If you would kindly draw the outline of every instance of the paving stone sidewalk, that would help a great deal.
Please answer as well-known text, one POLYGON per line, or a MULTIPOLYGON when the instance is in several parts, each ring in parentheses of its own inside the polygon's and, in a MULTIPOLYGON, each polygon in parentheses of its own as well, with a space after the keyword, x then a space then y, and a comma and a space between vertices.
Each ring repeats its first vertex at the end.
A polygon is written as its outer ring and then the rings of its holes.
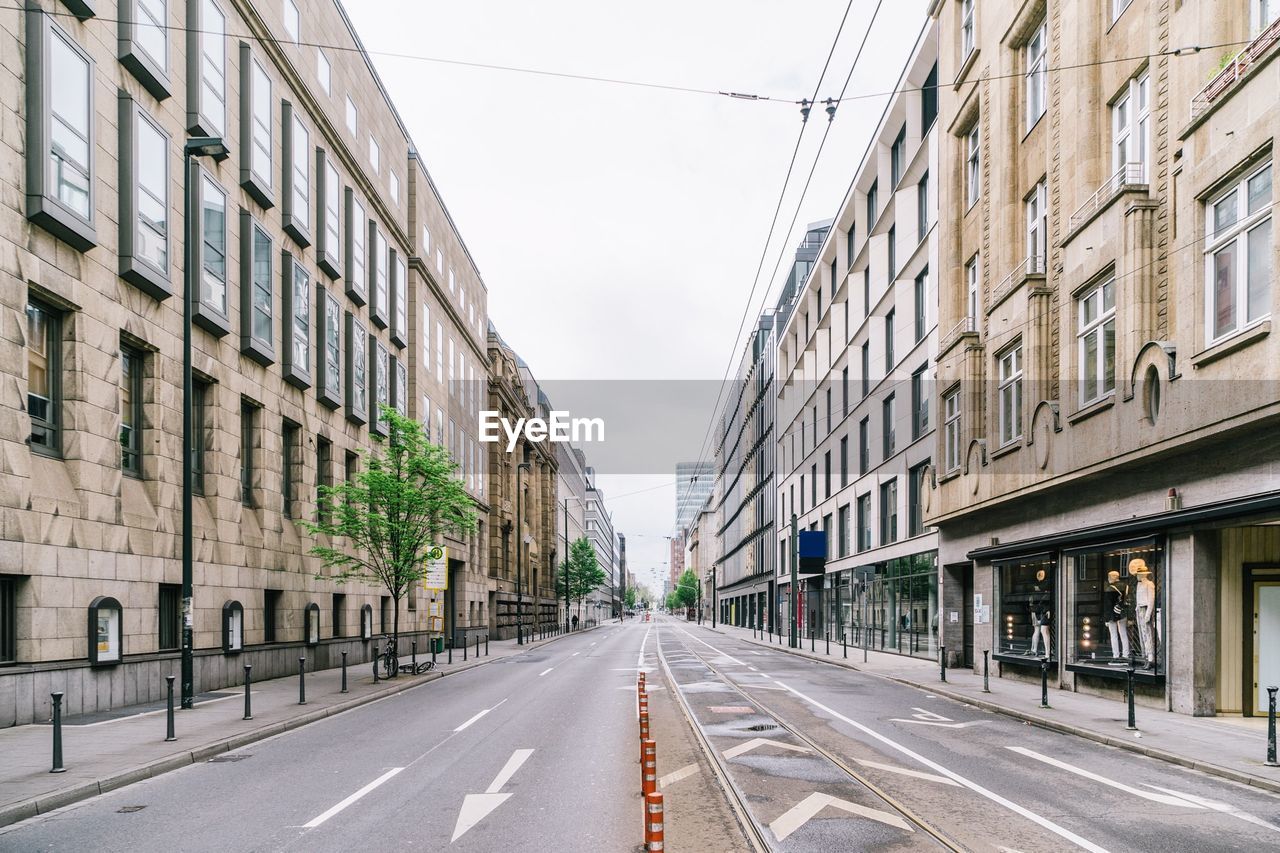
POLYGON ((887 678, 1037 725, 1199 770, 1223 778, 1280 793, 1280 767, 1266 766, 1267 731, 1266 718, 1218 717, 1194 717, 1139 705, 1136 709, 1137 732, 1126 731, 1127 709, 1124 702, 1050 687, 1048 709, 1040 708, 1040 685, 995 677, 994 665, 990 671, 990 693, 983 692, 983 677, 966 669, 948 669, 946 683, 941 682, 938 662, 879 652, 868 652, 865 664, 861 648, 849 647, 847 661, 840 646, 833 642, 828 656, 824 639, 817 639, 811 653, 806 642, 801 650, 787 648, 784 636, 781 645, 767 634, 754 635, 751 629, 717 625, 716 632, 807 658, 813 658, 887 678))
MULTIPOLYGON (((118 709, 106 714, 83 715, 65 719, 62 731, 65 773, 52 774, 52 725, 44 723, 0 729, 0 826, 4 826, 119 787, 195 763, 373 701, 466 670, 541 647, 565 635, 519 644, 514 639, 490 642, 488 656, 475 657, 473 646, 465 663, 460 649, 455 651, 452 665, 440 654, 436 668, 427 674, 374 682, 370 662, 348 668, 348 694, 340 693, 341 668, 306 673, 306 705, 300 705, 297 675, 251 683, 252 720, 244 721, 244 689, 232 687, 199 695, 193 708, 175 711, 175 742, 165 742, 167 715, 164 703, 118 709)), ((427 654, 418 656, 419 663, 430 658, 427 654)))

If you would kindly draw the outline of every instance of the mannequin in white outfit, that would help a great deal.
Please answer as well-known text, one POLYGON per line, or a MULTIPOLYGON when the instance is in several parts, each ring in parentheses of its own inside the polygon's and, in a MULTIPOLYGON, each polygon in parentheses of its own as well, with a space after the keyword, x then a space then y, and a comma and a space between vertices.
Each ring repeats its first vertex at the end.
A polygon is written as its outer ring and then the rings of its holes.
POLYGON ((1051 657, 1051 596, 1045 588, 1046 571, 1040 569, 1036 574, 1036 581, 1030 602, 1031 640, 1029 654, 1035 656, 1042 654, 1047 657, 1051 657), (1042 641, 1043 652, 1038 651, 1042 641))
POLYGON ((1135 621, 1137 625, 1142 653, 1148 669, 1154 665, 1155 657, 1155 642, 1154 629, 1156 605, 1156 591, 1151 572, 1144 560, 1139 557, 1129 562, 1129 573, 1137 578, 1134 598, 1135 612, 1135 621))
POLYGON ((1112 656, 1117 659, 1130 657, 1127 611, 1128 603, 1127 588, 1121 583, 1119 571, 1110 571, 1107 578, 1108 582, 1104 595, 1104 617, 1110 633, 1112 656))

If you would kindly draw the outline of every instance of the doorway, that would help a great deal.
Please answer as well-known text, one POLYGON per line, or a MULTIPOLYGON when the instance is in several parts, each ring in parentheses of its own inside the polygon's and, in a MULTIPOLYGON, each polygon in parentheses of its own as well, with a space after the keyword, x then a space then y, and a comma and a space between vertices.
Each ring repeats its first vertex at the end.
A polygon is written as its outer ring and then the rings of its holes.
POLYGON ((1251 715, 1264 716, 1268 713, 1269 698, 1267 688, 1280 686, 1280 579, 1254 579, 1251 586, 1252 636, 1252 653, 1247 661, 1252 671, 1246 674, 1246 691, 1252 694, 1251 701, 1246 697, 1245 707, 1251 715))

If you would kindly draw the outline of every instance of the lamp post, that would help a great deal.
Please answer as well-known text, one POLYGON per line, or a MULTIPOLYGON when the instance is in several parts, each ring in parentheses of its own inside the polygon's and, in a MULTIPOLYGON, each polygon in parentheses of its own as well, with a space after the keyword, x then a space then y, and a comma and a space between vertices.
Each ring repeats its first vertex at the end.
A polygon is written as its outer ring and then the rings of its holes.
POLYGON ((182 531, 182 600, 181 707, 187 709, 193 707, 194 692, 193 637, 193 609, 192 502, 193 498, 192 441, 194 435, 192 360, 192 305, 197 296, 197 279, 194 273, 194 247, 199 237, 194 226, 192 212, 192 198, 194 171, 193 158, 206 156, 223 157, 229 152, 219 137, 191 137, 184 144, 184 278, 183 307, 182 489, 181 503, 182 531))
POLYGON ((520 475, 521 470, 531 470, 531 462, 522 462, 517 464, 516 484, 517 488, 516 517, 517 538, 516 547, 517 623, 517 645, 524 645, 523 630, 523 589, 522 585, 523 561, 521 546, 524 538, 522 506, 522 487, 520 475))

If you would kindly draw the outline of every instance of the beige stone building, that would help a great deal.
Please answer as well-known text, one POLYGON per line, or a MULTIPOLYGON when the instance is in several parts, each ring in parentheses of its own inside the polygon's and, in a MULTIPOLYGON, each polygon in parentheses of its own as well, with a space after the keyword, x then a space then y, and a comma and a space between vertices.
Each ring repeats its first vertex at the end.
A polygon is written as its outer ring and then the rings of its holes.
POLYGON ((940 26, 940 293, 936 462, 927 494, 927 520, 940 528, 945 643, 954 663, 981 668, 983 651, 992 652, 994 675, 1038 679, 1043 659, 1055 687, 1121 696, 1126 668, 1135 668, 1140 701, 1191 714, 1258 714, 1268 686, 1280 681, 1280 342, 1270 331, 1280 305, 1273 223, 1272 158, 1280 114, 1280 32, 1276 4, 1245 0, 1096 0, 1081 3, 938 0, 930 7, 940 26))
MULTIPOLYGON (((431 424, 434 440, 448 443, 480 502, 486 485, 475 434, 486 360, 486 290, 339 3, 289 0, 123 0, 119 3, 41 1, 0 11, 0 165, 0 627, 0 727, 47 717, 50 690, 64 690, 70 715, 160 698, 165 674, 177 671, 181 627, 182 302, 186 227, 194 266, 194 611, 195 691, 236 684, 246 662, 260 679, 291 672, 302 649, 313 667, 368 658, 373 636, 392 625, 391 601, 377 588, 322 579, 296 521, 314 512, 316 487, 350 475, 378 430, 377 403, 388 403, 431 424), (198 157, 184 175, 183 145, 190 136, 220 136, 228 154, 198 157), (193 215, 183 223, 184 194, 190 193, 193 215)), ((485 571, 480 536, 446 545, 469 614, 485 602, 472 588, 485 571)), ((420 590, 401 605, 400 630, 419 634, 438 626, 420 590)))

